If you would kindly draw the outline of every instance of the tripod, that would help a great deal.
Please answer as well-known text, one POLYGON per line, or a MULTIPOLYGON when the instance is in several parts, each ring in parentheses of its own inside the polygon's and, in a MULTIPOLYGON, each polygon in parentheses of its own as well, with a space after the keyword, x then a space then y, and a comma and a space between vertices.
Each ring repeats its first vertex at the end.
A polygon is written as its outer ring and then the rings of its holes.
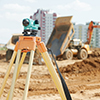
POLYGON ((36 45, 43 58, 46 64, 46 66, 47 66, 51 76, 55 84, 62 99, 62 100, 66 100, 66 96, 65 96, 63 88, 61 82, 60 78, 59 78, 57 73, 51 60, 47 51, 47 49, 44 44, 45 43, 41 42, 41 38, 39 37, 25 36, 21 36, 20 35, 19 40, 16 44, 13 55, 12 56, 11 60, 6 73, 1 87, 0 92, 0 96, 2 95, 4 88, 10 72, 16 56, 17 55, 16 61, 15 64, 15 68, 14 70, 12 82, 10 90, 7 96, 7 99, 5 100, 11 100, 13 99, 13 95, 15 83, 17 79, 22 65, 24 61, 25 57, 28 51, 29 52, 30 52, 29 64, 28 69, 26 81, 24 93, 23 98, 23 100, 27 100, 27 97, 29 84, 31 73, 32 65, 34 57, 34 53, 36 48, 36 45), (20 61, 20 58, 21 52, 23 52, 23 54, 20 61))

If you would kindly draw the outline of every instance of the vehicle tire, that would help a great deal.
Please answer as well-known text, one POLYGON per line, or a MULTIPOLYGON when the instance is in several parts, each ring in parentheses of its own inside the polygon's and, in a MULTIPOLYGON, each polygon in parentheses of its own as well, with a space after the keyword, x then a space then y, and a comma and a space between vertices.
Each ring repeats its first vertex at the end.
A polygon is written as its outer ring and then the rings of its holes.
POLYGON ((73 52, 69 49, 68 49, 64 52, 63 57, 63 59, 71 60, 73 57, 73 52))
POLYGON ((6 52, 6 61, 10 60, 12 56, 13 52, 13 50, 9 50, 9 48, 6 52))
POLYGON ((88 54, 86 50, 85 49, 81 49, 78 54, 78 58, 80 59, 84 59, 83 60, 87 58, 88 56, 88 54))

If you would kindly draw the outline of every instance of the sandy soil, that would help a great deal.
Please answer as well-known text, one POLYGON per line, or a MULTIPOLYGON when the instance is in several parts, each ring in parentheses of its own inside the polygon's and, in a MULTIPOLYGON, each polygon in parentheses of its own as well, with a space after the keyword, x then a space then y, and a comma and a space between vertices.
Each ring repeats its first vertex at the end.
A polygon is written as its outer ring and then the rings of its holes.
MULTIPOLYGON (((73 100, 100 100, 100 49, 96 49, 92 52, 94 53, 87 59, 83 61, 81 60, 71 60, 69 61, 65 60, 61 61, 57 61, 59 68, 67 84, 73 100)), ((46 66, 44 65, 33 65, 32 67, 32 71, 31 75, 30 84, 28 92, 28 96, 27 100, 61 100, 60 96, 58 92, 46 66)), ((18 78, 16 83, 14 91, 14 95, 13 100, 22 100, 25 85, 25 81, 27 74, 27 72, 28 64, 23 64, 18 78)), ((1 85, 6 72, 9 62, 6 62, 5 57, 5 53, 4 51, 0 51, 0 87, 1 85)), ((3 93, 0 99, 1 100, 6 100, 6 97, 10 88, 12 80, 14 68, 14 64, 8 79, 3 93)))

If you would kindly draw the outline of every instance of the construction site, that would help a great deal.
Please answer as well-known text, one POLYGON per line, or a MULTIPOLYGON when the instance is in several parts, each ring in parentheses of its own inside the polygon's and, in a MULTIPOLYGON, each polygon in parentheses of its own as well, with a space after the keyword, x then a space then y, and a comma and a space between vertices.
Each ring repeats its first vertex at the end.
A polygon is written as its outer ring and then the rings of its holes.
POLYGON ((47 44, 46 43, 46 48, 50 48, 54 55, 54 60, 52 55, 51 53, 50 55, 48 50, 44 48, 39 39, 36 35, 37 30, 41 29, 40 28, 37 21, 34 21, 36 29, 34 28, 31 34, 31 35, 27 33, 28 32, 30 27, 28 27, 29 23, 32 20, 28 19, 24 19, 23 22, 24 30, 23 35, 18 35, 17 38, 12 38, 8 43, 6 46, 8 50, 0 50, 0 89, 0 100, 12 100, 11 98, 13 97, 13 100, 65 100, 100 100, 100 48, 92 48, 88 45, 90 44, 93 30, 93 28, 100 28, 100 26, 98 25, 93 25, 93 21, 90 22, 87 32, 87 41, 86 43, 82 43, 82 41, 78 39, 72 39, 73 36, 75 32, 73 26, 72 21, 71 23, 72 16, 67 16, 65 17, 59 17, 56 19, 55 26, 52 32, 47 44), (18 58, 14 59, 15 58, 12 58, 15 52, 17 53, 17 58, 20 49, 22 50, 21 53, 26 54, 26 59, 24 60, 20 59, 18 64, 18 58), (32 38, 36 36, 36 49, 29 49, 32 47, 28 44, 30 43, 31 45, 31 40, 35 38, 32 38), (28 76, 28 79, 29 83, 26 82, 27 73, 29 72, 28 67, 28 66, 33 68, 31 68, 30 79, 28 76), (19 70, 15 70, 16 67, 19 67, 19 63, 21 62, 23 63, 21 67, 18 77, 17 78, 17 74, 16 74, 19 70), (65 91, 69 92, 71 99, 68 99, 65 91), (34 59, 33 61, 32 54, 32 50, 34 50, 34 59), (15 46, 15 48, 13 49, 9 48, 9 44, 11 48, 11 45, 15 46), (27 93, 24 91, 26 88, 26 84, 28 88, 27 93), (64 99, 63 95, 63 91, 65 93, 64 95, 66 99, 64 99), (12 67, 8 64, 12 62, 12 67), (56 62, 57 62, 59 69, 59 71, 57 67, 56 62), (30 61, 29 58, 30 55, 32 59, 30 61), (27 95, 22 96, 25 92, 27 95), (63 78, 64 80, 61 80, 59 77, 63 78), (59 79, 61 83, 59 86, 59 79), (65 89, 67 85, 68 90, 65 89), (21 44, 25 43, 25 45, 24 46, 21 44), (16 42, 12 42, 16 39, 16 42), (60 72, 62 76, 59 75, 60 72), (64 81, 65 81, 66 86, 65 86, 64 81), (31 61, 32 67, 30 64, 31 61), (15 84, 14 82, 13 84, 14 80, 15 79, 15 84), (10 70, 8 66, 10 66, 10 70), (15 74, 15 78, 14 77, 15 74), (13 95, 12 94, 13 91, 13 95))

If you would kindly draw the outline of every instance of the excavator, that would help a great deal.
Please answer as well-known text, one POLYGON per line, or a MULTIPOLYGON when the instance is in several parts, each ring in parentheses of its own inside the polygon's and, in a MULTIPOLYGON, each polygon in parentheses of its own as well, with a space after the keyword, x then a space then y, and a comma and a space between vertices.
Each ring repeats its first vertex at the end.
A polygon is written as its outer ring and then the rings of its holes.
MULTIPOLYGON (((85 43, 90 44, 93 31, 94 28, 100 28, 100 25, 93 25, 96 23, 92 21, 89 23, 87 34, 87 42, 85 43)), ((98 23, 99 23, 99 22, 98 21, 98 23)))
POLYGON ((89 56, 88 55, 92 53, 92 51, 90 51, 90 46, 89 46, 90 44, 93 31, 93 28, 100 28, 100 25, 94 25, 94 23, 92 20, 89 24, 87 34, 87 42, 85 43, 81 43, 83 42, 79 39, 72 39, 73 36, 75 32, 73 27, 73 23, 72 25, 71 20, 73 16, 70 16, 66 17, 61 17, 57 18, 56 23, 55 21, 55 26, 51 35, 47 43, 47 47, 51 49, 56 57, 57 58, 62 57, 64 59, 70 60, 74 57, 72 56, 76 56, 80 59, 85 59, 89 56))

